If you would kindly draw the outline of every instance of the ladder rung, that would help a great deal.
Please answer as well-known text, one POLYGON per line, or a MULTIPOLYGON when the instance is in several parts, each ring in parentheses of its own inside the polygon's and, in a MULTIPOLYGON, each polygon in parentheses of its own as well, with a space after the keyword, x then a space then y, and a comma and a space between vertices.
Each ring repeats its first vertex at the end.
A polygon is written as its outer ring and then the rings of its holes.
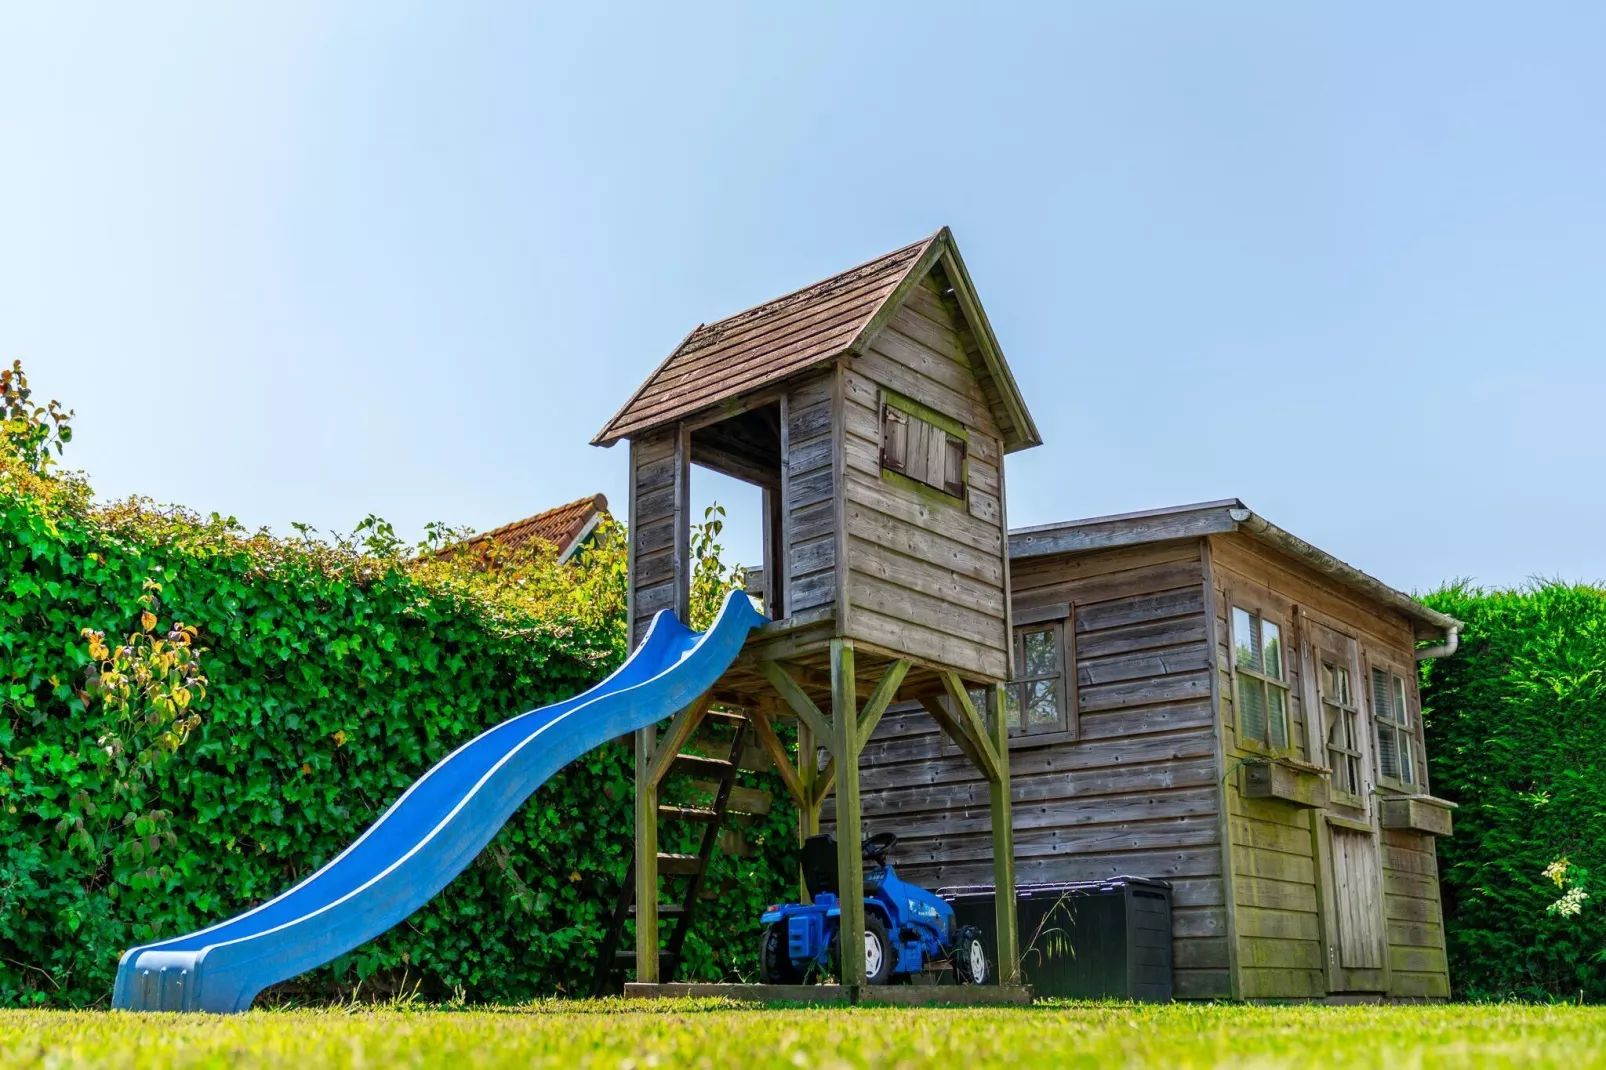
MULTIPOLYGON (((634 963, 636 959, 636 954, 633 948, 628 950, 616 950, 614 954, 614 962, 619 963, 634 963)), ((679 956, 666 950, 660 950, 660 965, 678 959, 679 956)))
POLYGON ((697 854, 659 852, 657 856, 659 874, 674 876, 694 875, 702 869, 702 858, 697 854))
POLYGON ((706 823, 716 823, 720 820, 720 816, 716 811, 705 808, 668 805, 659 805, 659 818, 664 818, 706 823))
MULTIPOLYGON (((679 917, 684 915, 686 911, 684 904, 671 904, 659 903, 658 912, 659 917, 679 917)), ((630 909, 630 915, 634 917, 637 913, 637 906, 633 903, 630 909)))
POLYGON ((670 772, 697 775, 708 775, 722 777, 732 768, 732 763, 726 760, 690 754, 678 754, 671 764, 670 772))
POLYGON ((732 726, 746 723, 748 719, 745 714, 726 711, 718 711, 710 710, 704 714, 704 721, 726 724, 732 726))

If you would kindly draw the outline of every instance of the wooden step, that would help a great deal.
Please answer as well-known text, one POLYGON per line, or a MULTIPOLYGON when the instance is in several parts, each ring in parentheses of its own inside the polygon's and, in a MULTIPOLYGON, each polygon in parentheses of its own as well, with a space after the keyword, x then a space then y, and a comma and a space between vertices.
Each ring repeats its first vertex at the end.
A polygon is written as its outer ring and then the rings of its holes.
POLYGON ((697 854, 659 852, 657 856, 659 874, 670 876, 692 876, 702 869, 702 859, 697 854))
MULTIPOLYGON (((726 812, 762 816, 769 814, 773 804, 773 797, 767 792, 734 784, 727 793, 726 812)), ((695 790, 712 796, 718 793, 720 786, 717 782, 695 781, 690 786, 695 790)))
MULTIPOLYGON (((671 904, 659 903, 658 908, 658 914, 660 918, 679 917, 684 915, 686 911, 684 904, 671 904)), ((631 916, 635 916, 637 912, 637 904, 632 904, 629 911, 631 916)))
MULTIPOLYGON (((633 948, 629 950, 615 950, 614 955, 614 962, 620 964, 634 964, 637 956, 633 948)), ((666 950, 660 950, 660 969, 667 963, 673 962, 680 957, 666 950)))
POLYGON ((720 815, 712 809, 697 807, 679 806, 663 804, 659 806, 658 811, 660 819, 669 819, 712 824, 720 821, 720 815))
POLYGON ((710 710, 704 714, 704 721, 732 726, 745 724, 748 719, 745 714, 735 712, 710 710))
POLYGON ((675 773, 702 776, 724 777, 732 768, 732 763, 726 760, 691 754, 678 754, 670 766, 670 773, 675 773))

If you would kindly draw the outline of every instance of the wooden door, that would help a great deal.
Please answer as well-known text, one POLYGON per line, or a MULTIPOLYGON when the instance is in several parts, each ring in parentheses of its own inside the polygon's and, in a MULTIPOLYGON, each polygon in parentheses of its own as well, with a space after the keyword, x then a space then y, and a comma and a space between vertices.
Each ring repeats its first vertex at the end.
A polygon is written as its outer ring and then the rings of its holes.
POLYGON ((1309 737, 1321 745, 1312 747, 1312 760, 1329 767, 1329 806, 1313 813, 1323 874, 1323 926, 1330 992, 1382 992, 1388 989, 1388 975, 1380 837, 1373 795, 1370 730, 1358 645, 1353 638, 1306 619, 1304 630, 1309 708, 1313 713, 1309 737))

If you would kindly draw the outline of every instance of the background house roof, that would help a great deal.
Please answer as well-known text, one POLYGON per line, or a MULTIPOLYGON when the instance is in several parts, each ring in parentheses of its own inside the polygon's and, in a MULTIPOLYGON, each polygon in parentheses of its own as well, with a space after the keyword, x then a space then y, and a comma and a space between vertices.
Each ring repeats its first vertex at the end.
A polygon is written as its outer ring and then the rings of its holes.
POLYGON ((455 553, 467 549, 473 550, 489 548, 493 544, 508 552, 517 551, 535 542, 543 542, 558 547, 560 561, 570 556, 603 516, 607 515, 608 501, 601 493, 580 499, 476 535, 442 549, 437 554, 455 553))
POLYGON ((915 283, 940 262, 976 342, 980 366, 975 368, 1005 432, 1005 450, 1015 450, 1041 441, 972 288, 950 231, 945 227, 932 236, 788 294, 716 322, 697 326, 648 378, 591 442, 602 447, 681 419, 864 347, 915 283))
POLYGON ((1017 560, 1233 532, 1240 532, 1304 563, 1344 585, 1396 609, 1414 622, 1418 638, 1433 638, 1462 628, 1460 621, 1422 605, 1411 596, 1330 555, 1258 516, 1238 498, 1076 520, 1012 530, 1010 534, 1010 559, 1017 560))

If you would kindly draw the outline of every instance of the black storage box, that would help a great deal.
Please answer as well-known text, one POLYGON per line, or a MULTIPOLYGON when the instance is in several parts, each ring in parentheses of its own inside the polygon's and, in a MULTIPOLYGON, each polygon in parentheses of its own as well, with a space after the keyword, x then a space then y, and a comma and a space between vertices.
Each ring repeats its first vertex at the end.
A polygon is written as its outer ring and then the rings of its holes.
MULTIPOLYGON (((1031 986, 1036 996, 1086 999, 1119 998, 1163 1003, 1172 1000, 1172 952, 1171 885, 1166 881, 1124 876, 1097 882, 1026 884, 1017 886, 1017 906, 1023 982, 1031 986)), ((939 889, 939 894, 954 906, 958 924, 979 927, 990 956, 996 961, 996 914, 993 886, 968 886, 939 889)))

